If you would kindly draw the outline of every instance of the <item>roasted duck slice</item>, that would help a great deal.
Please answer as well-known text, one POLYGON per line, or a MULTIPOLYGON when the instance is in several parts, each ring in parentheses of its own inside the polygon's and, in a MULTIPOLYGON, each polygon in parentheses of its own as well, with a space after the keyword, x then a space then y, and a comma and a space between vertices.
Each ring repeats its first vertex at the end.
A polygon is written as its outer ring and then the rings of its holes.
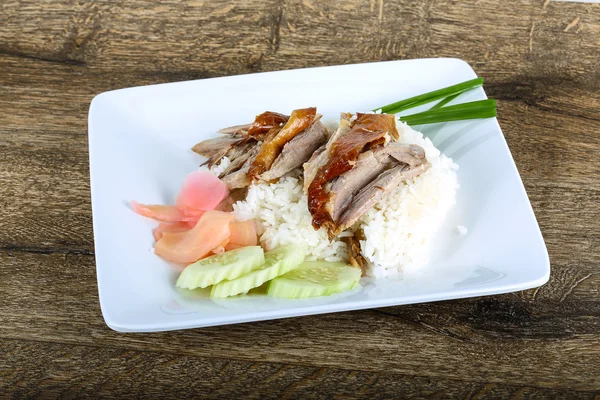
POLYGON ((425 157, 425 152, 420 146, 402 144, 395 141, 398 137, 394 116, 385 114, 359 114, 347 130, 347 126, 351 119, 343 118, 336 133, 337 139, 318 151, 309 162, 305 164, 305 179, 310 179, 314 175, 308 187, 308 206, 313 219, 313 226, 317 229, 324 227, 331 238, 353 225, 382 195, 387 189, 378 194, 379 188, 387 187, 392 188, 400 182, 424 172, 429 166, 425 157))

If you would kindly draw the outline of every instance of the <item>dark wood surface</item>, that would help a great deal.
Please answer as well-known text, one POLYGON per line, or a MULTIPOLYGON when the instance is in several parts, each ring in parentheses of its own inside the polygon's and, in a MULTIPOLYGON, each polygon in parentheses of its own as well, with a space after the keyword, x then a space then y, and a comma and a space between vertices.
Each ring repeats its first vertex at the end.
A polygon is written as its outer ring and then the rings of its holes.
POLYGON ((333 2, 304 1, 127 1, 5 0, 0 3, 0 397, 78 398, 83 397, 197 397, 324 398, 600 398, 600 5, 547 1, 350 0, 333 2), (91 97, 106 90, 145 84, 304 67, 435 56, 458 57, 468 61, 486 81, 486 92, 499 100, 499 119, 532 203, 550 253, 552 271, 549 283, 540 288, 506 295, 157 334, 121 334, 110 330, 103 322, 97 297, 88 170, 87 113, 91 97))

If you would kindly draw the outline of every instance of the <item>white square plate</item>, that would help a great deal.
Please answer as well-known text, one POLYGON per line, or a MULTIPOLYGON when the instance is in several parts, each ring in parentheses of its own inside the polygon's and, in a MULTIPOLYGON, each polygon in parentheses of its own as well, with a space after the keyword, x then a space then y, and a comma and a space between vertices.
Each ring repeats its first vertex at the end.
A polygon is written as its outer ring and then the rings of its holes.
MULTIPOLYGON (((431 262, 419 274, 408 279, 375 281, 363 278, 361 289, 328 297, 305 300, 278 300, 259 295, 212 302, 200 291, 192 297, 180 294, 173 285, 178 272, 152 253, 154 223, 133 213, 128 205, 130 199, 146 203, 172 204, 183 178, 197 167, 201 159, 189 150, 194 144, 212 136, 221 127, 246 123, 265 110, 287 113, 296 108, 316 106, 326 120, 337 120, 339 112, 368 110, 397 100, 471 79, 477 76, 469 65, 459 59, 420 59, 294 70, 138 87, 102 93, 93 99, 89 113, 89 142, 91 186, 97 273, 100 302, 105 321, 112 329, 125 332, 158 331, 208 326, 495 294, 527 289, 544 284, 549 278, 549 258, 537 223, 516 167, 496 119, 478 120, 426 126, 421 129, 445 153, 459 163, 457 203, 433 241, 431 262), (457 225, 466 225, 469 234, 460 237, 455 230, 457 225)), ((459 102, 486 98, 484 91, 479 89, 461 96, 459 102)))

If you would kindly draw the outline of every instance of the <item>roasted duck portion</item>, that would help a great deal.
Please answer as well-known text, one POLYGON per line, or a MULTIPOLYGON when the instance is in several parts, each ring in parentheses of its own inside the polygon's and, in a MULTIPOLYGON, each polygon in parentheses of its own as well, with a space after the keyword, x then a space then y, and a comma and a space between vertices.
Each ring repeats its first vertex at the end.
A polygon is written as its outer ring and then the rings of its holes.
POLYGON ((315 151, 327 141, 328 131, 320 120, 322 116, 316 113, 316 108, 296 109, 288 116, 272 112, 266 112, 258 115, 253 123, 226 128, 218 132, 227 136, 206 140, 194 146, 193 151, 208 158, 207 163, 210 168, 227 156, 230 163, 219 176, 227 185, 230 190, 247 187, 253 182, 262 181, 274 181, 308 161, 315 151))
POLYGON ((358 113, 354 119, 347 114, 342 114, 341 123, 326 145, 319 149, 311 159, 304 165, 305 187, 308 193, 308 207, 313 219, 314 229, 324 227, 331 238, 350 227, 382 197, 384 193, 390 191, 402 181, 416 176, 427 170, 430 166, 426 159, 424 150, 420 146, 397 143, 398 133, 394 116, 386 114, 364 114, 358 113))

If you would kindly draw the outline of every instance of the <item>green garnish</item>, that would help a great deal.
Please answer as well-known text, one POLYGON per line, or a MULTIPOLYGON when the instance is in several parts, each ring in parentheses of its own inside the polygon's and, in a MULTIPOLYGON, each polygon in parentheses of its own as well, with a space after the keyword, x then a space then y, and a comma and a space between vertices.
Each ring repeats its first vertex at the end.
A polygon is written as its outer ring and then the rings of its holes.
POLYGON ((462 92, 461 93, 457 93, 449 96, 437 103, 432 107, 429 109, 432 110, 437 109, 442 107, 459 96, 462 92))
POLYGON ((408 109, 432 102, 436 100, 442 99, 455 94, 459 94, 477 87, 482 86, 484 81, 483 78, 477 78, 467 81, 451 86, 416 96, 380 107, 373 111, 381 110, 382 113, 395 114, 408 109))
POLYGON ((409 125, 418 125, 463 120, 496 117, 496 100, 492 99, 483 100, 464 103, 440 108, 432 109, 419 113, 399 117, 401 121, 405 122, 409 125))

